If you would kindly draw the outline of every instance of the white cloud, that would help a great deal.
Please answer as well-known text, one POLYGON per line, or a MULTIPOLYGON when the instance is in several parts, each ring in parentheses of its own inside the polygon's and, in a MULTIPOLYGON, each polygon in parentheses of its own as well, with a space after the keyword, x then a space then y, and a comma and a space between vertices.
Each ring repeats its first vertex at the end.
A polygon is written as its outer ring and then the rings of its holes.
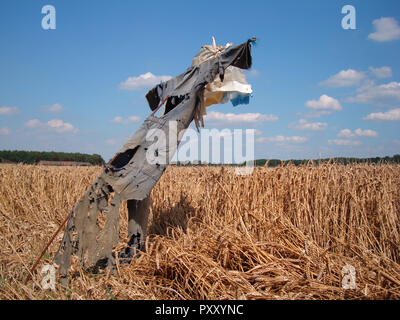
POLYGON ((251 76, 255 77, 259 75, 260 73, 259 71, 255 69, 252 69, 246 72, 246 73, 251 76))
POLYGON ((335 139, 333 140, 328 140, 329 145, 330 144, 333 144, 341 146, 358 146, 362 144, 361 142, 356 140, 340 139, 335 139))
MULTIPOLYGON (((326 110, 311 110, 313 111, 303 114, 302 116, 306 118, 318 118, 322 116, 323 115, 329 115, 333 112, 332 111, 326 110)), ((297 114, 300 115, 302 114, 297 114)))
POLYGON ((17 107, 13 107, 3 106, 1 107, 0 108, 0 115, 10 115, 15 114, 19 112, 19 109, 17 107))
POLYGON ((382 17, 382 18, 374 20, 373 23, 374 26, 376 31, 368 35, 368 38, 378 42, 385 42, 400 39, 400 28, 398 24, 397 20, 391 17, 382 17))
POLYGON ((357 90, 357 96, 348 98, 348 102, 359 102, 369 104, 374 104, 382 106, 383 105, 387 105, 394 101, 400 101, 400 82, 392 82, 376 86, 375 85, 363 87, 357 90))
POLYGON ((0 128, 0 135, 8 135, 10 132, 8 128, 4 127, 2 128, 0 128))
POLYGON ((334 111, 338 111, 342 110, 342 107, 338 100, 335 99, 324 94, 320 96, 319 100, 310 100, 305 103, 306 106, 315 110, 323 110, 334 111))
POLYGON ((379 68, 369 67, 370 72, 377 78, 381 78, 380 79, 384 78, 388 78, 392 77, 392 72, 391 68, 387 66, 384 66, 379 68))
POLYGON ((109 139, 105 140, 105 143, 109 145, 115 145, 116 144, 116 140, 114 139, 109 139))
POLYGON ((289 125, 289 128, 291 128, 299 130, 304 130, 319 131, 326 130, 326 129, 328 126, 328 124, 323 122, 310 122, 305 119, 300 119, 297 123, 289 125))
POLYGON ((350 129, 344 129, 340 131, 337 135, 337 137, 342 138, 350 138, 355 136, 350 129))
POLYGON ((47 122, 47 126, 52 129, 60 133, 67 132, 77 132, 77 129, 73 127, 73 125, 69 123, 66 123, 61 120, 57 119, 54 119, 47 122))
POLYGON ((121 82, 119 86, 121 90, 139 90, 144 88, 148 88, 156 85, 163 81, 166 81, 172 78, 171 76, 165 76, 167 75, 159 76, 154 75, 150 72, 147 72, 147 73, 140 75, 137 77, 130 77, 126 80, 123 82, 121 82))
POLYGON ((204 118, 204 121, 213 124, 223 125, 236 124, 256 124, 266 122, 270 122, 277 121, 278 117, 275 115, 270 114, 270 115, 263 114, 257 113, 242 113, 244 114, 223 113, 214 111, 210 111, 204 118))
POLYGON ((63 106, 61 104, 57 103, 49 106, 41 106, 41 110, 44 111, 52 113, 58 113, 62 111, 63 110, 63 106))
POLYGON ((368 115, 369 116, 363 118, 363 120, 371 120, 390 121, 400 121, 400 108, 395 108, 397 109, 388 110, 390 111, 384 112, 372 113, 368 115))
POLYGON ((72 124, 64 122, 63 120, 58 119, 54 119, 50 120, 45 123, 37 119, 32 119, 25 123, 25 126, 31 128, 38 128, 45 129, 57 132, 58 133, 67 133, 65 132, 77 133, 78 129, 73 126, 72 124))
POLYGON ((117 116, 111 121, 111 122, 119 124, 123 124, 125 125, 130 124, 135 122, 139 122, 141 118, 138 116, 130 116, 126 119, 121 118, 123 117, 117 116))
POLYGON ((33 119, 26 122, 25 126, 31 128, 36 128, 41 126, 42 124, 43 123, 39 120, 37 119, 33 119))
POLYGON ((377 137, 378 135, 378 133, 376 131, 368 129, 363 130, 359 128, 360 129, 356 129, 354 132, 357 136, 372 137, 377 137))
POLYGON ((351 138, 356 136, 363 137, 377 137, 378 135, 378 133, 376 131, 368 129, 362 130, 361 128, 357 128, 359 129, 354 130, 354 134, 350 129, 344 129, 340 131, 337 135, 337 137, 342 138, 351 138))
POLYGON ((307 139, 306 137, 294 136, 289 137, 281 136, 277 136, 273 137, 263 137, 256 139, 256 142, 265 143, 263 142, 283 143, 287 142, 292 143, 303 143, 307 141, 307 139))
POLYGON ((343 70, 327 79, 327 80, 321 82, 320 85, 324 86, 333 87, 344 87, 355 86, 359 85, 362 80, 365 79, 366 75, 362 72, 358 72, 358 71, 351 69, 347 69, 349 70, 343 70))

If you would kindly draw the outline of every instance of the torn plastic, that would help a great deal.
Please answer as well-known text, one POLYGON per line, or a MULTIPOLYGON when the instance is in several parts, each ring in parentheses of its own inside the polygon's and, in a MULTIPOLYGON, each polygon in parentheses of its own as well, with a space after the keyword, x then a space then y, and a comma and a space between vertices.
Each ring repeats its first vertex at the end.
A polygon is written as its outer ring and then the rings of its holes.
MULTIPOLYGON (((248 104, 250 95, 252 92, 251 85, 248 84, 245 74, 239 67, 230 66, 225 69, 223 80, 222 82, 219 76, 214 79, 214 81, 206 85, 204 93, 204 106, 207 107, 214 104, 222 104, 231 101, 234 107, 240 104, 248 104)), ((192 62, 192 66, 197 66, 221 54, 227 50, 232 45, 230 42, 224 46, 216 46, 214 36, 213 39, 213 45, 204 45, 194 58, 192 62)))
POLYGON ((244 72, 239 68, 229 66, 225 71, 225 76, 223 82, 221 82, 218 76, 213 82, 208 84, 204 92, 205 107, 215 104, 219 104, 226 103, 231 101, 234 106, 244 103, 246 98, 248 102, 249 97, 252 92, 251 86, 247 82, 244 72), (238 97, 242 97, 241 101, 238 97))

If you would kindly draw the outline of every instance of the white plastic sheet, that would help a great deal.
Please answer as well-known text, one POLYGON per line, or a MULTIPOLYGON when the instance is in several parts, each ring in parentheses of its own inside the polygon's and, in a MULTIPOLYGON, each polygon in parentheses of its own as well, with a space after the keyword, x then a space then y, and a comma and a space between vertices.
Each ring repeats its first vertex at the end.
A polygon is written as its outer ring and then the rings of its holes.
MULTIPOLYGON (((218 74, 214 81, 206 86, 204 93, 204 108, 214 104, 219 104, 228 102, 236 98, 238 94, 245 96, 252 94, 252 90, 251 85, 248 84, 244 72, 240 69, 231 65, 225 69, 224 81, 222 83, 218 74)), ((206 61, 224 52, 232 44, 228 44, 225 46, 219 46, 207 45, 203 46, 193 59, 192 64, 193 66, 197 66, 206 61)))

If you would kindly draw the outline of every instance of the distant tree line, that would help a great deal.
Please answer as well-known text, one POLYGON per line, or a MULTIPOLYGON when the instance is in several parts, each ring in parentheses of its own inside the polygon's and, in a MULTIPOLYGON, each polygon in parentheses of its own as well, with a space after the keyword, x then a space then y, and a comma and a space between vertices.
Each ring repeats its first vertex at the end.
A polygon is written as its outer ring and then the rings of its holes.
MULTIPOLYGON (((311 163, 315 165, 327 163, 329 162, 334 163, 348 165, 346 164, 367 163, 373 163, 377 164, 382 163, 400 163, 400 155, 398 154, 393 156, 364 158, 341 157, 321 159, 309 159, 297 160, 293 159, 291 160, 269 159, 259 159, 255 160, 255 166, 265 166, 268 161, 268 167, 276 167, 278 166, 292 164, 296 166, 307 164, 311 164, 311 163)), ((172 164, 179 166, 199 166, 203 165, 212 166, 220 166, 222 164, 210 163, 198 161, 194 161, 192 162, 188 161, 180 162, 179 161, 172 164)), ((236 166, 239 164, 224 164, 222 165, 228 166, 236 166)), ((238 165, 243 166, 246 164, 244 163, 238 165)))
POLYGON ((384 157, 358 158, 350 157, 341 157, 321 159, 315 159, 309 160, 311 159, 295 160, 296 159, 291 160, 287 160, 283 161, 278 159, 256 159, 256 166, 264 166, 268 161, 268 167, 274 167, 282 165, 292 164, 296 166, 301 165, 313 163, 315 165, 322 164, 330 162, 330 163, 334 163, 348 165, 348 164, 371 163, 379 164, 382 163, 395 163, 400 164, 400 155, 397 154, 391 157, 388 156, 384 157))
POLYGON ((37 164, 40 160, 47 161, 66 161, 83 162, 87 162, 93 165, 102 165, 106 164, 101 155, 96 154, 88 155, 90 154, 75 153, 53 152, 28 151, 8 150, 2 150, 0 153, 0 162, 8 162, 30 164, 37 164))
MULTIPOLYGON (((0 153, 0 162, 9 162, 16 163, 35 164, 42 160, 47 161, 64 161, 87 162, 93 165, 102 165, 106 164, 101 155, 96 154, 88 155, 90 154, 55 152, 51 152, 7 150, 2 150, 0 153)), ((254 162, 256 166, 264 166, 268 161, 268 167, 274 167, 283 165, 292 164, 297 166, 312 163, 315 165, 328 162, 341 164, 370 163, 395 163, 400 164, 400 153, 393 156, 364 158, 351 158, 341 157, 322 159, 285 160, 285 161, 278 159, 258 159, 254 162)), ((180 162, 179 161, 172 164, 179 166, 199 166, 203 165, 212 166, 219 166, 222 164, 216 164, 197 161, 192 162, 188 161, 180 162)), ((233 164, 233 166, 237 166, 237 164, 233 164)))

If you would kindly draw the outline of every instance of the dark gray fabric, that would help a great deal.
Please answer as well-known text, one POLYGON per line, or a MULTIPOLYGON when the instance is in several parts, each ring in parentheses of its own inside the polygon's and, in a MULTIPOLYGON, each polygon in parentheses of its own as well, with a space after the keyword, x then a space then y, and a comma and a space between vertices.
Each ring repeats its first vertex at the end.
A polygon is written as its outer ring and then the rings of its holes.
POLYGON ((250 43, 254 40, 252 38, 247 42, 232 48, 227 52, 205 62, 198 66, 190 66, 185 72, 178 76, 156 86, 147 93, 146 98, 151 109, 154 110, 166 97, 181 96, 188 94, 190 92, 204 88, 206 84, 212 82, 219 73, 222 82, 223 81, 224 71, 228 66, 234 66, 243 69, 248 69, 252 66, 251 49, 250 43))

